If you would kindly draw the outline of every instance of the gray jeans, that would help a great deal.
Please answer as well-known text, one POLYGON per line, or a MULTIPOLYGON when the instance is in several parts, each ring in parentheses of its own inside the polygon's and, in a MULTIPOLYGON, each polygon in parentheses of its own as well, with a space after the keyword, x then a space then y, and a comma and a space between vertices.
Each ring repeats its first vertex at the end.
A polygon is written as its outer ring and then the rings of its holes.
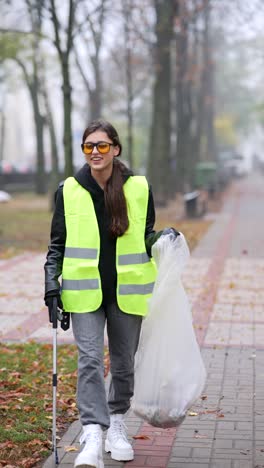
POLYGON ((134 385, 134 358, 138 345, 142 317, 125 313, 120 310, 116 303, 99 308, 96 312, 71 314, 73 331, 79 354, 78 361, 78 371, 77 402, 82 425, 93 424, 99 424, 105 429, 109 427, 110 421, 109 414, 124 413, 130 408, 130 400, 133 395, 134 385), (111 380, 107 402, 104 378, 104 332, 105 320, 107 320, 107 328, 111 368, 111 380))

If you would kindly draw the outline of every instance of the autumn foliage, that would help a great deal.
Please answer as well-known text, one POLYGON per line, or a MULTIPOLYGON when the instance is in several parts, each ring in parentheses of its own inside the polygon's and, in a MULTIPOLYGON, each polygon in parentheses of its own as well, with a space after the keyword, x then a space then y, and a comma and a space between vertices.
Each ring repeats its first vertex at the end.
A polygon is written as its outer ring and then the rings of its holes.
MULTIPOLYGON (((38 462, 50 454, 51 446, 52 411, 52 344, 29 343, 8 345, 0 343, 0 467, 11 468, 30 468, 34 466, 38 466, 38 462)), ((78 418, 75 398, 77 374, 77 353, 75 345, 63 345, 58 347, 58 374, 57 423, 58 437, 63 434, 72 421, 78 418)), ((108 353, 105 349, 105 375, 108 371, 109 367, 108 353)))

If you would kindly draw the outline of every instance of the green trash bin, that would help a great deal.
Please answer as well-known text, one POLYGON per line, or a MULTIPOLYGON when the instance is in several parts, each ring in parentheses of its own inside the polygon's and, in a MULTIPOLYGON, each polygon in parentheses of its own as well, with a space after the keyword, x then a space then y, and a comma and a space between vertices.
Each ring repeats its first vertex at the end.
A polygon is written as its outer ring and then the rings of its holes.
POLYGON ((196 164, 195 171, 195 186, 198 188, 202 188, 206 190, 211 193, 215 193, 217 186, 217 165, 215 162, 205 161, 204 162, 200 162, 196 164))

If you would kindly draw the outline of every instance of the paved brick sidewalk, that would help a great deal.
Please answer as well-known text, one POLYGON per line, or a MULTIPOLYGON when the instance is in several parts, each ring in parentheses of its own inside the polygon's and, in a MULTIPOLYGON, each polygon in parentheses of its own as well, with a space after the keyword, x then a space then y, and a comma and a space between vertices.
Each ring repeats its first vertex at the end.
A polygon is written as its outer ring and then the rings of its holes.
MULTIPOLYGON (((263 177, 253 176, 237 183, 211 228, 195 250, 184 273, 183 281, 191 301, 195 328, 207 369, 208 377, 203 399, 198 401, 185 421, 179 429, 161 430, 149 426, 130 413, 126 419, 131 439, 136 434, 146 434, 150 439, 134 441, 135 461, 127 463, 114 462, 109 456, 105 455, 105 467, 136 468, 150 467, 165 468, 264 468, 264 287, 264 223, 263 210, 264 192, 263 177)), ((14 260, 13 265, 9 262, 0 262, 0 315, 5 319, 2 339, 15 340, 25 340, 31 338, 47 340, 51 333, 46 323, 46 316, 39 313, 42 308, 42 267, 44 258, 40 255, 34 257, 26 256, 14 260), (25 322, 25 314, 32 314, 25 322), (13 304, 19 303, 19 312, 13 304), (24 285, 27 277, 29 287, 24 285)), ((65 447, 80 449, 78 443, 80 428, 79 422, 75 422, 59 443, 60 468, 72 467, 77 451, 65 452, 65 447)), ((66 335, 61 333, 58 340, 72 341, 71 334, 66 335)), ((49 468, 52 464, 50 458, 42 467, 49 468)))
MULTIPOLYGON (((47 310, 43 302, 44 288, 44 272, 43 267, 45 259, 45 254, 34 254, 27 252, 24 254, 16 257, 10 260, 0 260, 0 316, 1 322, 0 341, 26 341, 32 339, 40 341, 50 341, 52 334, 52 330, 47 320, 47 310)), ((59 330, 59 338, 60 342, 73 342, 72 331, 65 333, 59 330)))

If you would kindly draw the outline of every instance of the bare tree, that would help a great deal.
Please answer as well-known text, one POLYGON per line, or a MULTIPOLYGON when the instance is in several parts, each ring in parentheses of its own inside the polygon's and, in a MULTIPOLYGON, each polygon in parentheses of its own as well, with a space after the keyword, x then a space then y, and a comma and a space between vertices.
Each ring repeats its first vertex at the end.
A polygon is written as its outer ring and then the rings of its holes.
POLYGON ((212 1, 210 0, 204 0, 203 5, 204 26, 203 43, 203 71, 204 69, 203 78, 203 85, 202 98, 204 101, 203 108, 204 106, 204 128, 206 139, 206 147, 204 151, 204 156, 207 161, 216 161, 216 153, 214 129, 214 106, 215 102, 214 83, 214 72, 213 49, 211 28, 210 15, 211 17, 212 1))
POLYGON ((176 54, 176 86, 177 146, 176 150, 177 172, 176 176, 178 189, 184 191, 192 190, 195 180, 195 166, 200 159, 211 161, 215 159, 214 126, 214 103, 212 46, 210 39, 211 35, 210 0, 176 0, 175 32, 176 54))
POLYGON ((55 36, 54 43, 57 50, 62 74, 63 105, 64 119, 64 134, 63 138, 65 157, 65 178, 73 174, 73 158, 72 135, 72 90, 70 72, 70 62, 69 64, 70 57, 73 47, 73 31, 75 19, 75 12, 77 3, 73 0, 68 0, 68 11, 67 24, 65 30, 65 35, 66 37, 65 44, 63 44, 63 27, 58 17, 57 8, 55 4, 55 0, 49 0, 51 16, 55 36))
POLYGON ((49 189, 51 194, 51 208, 53 208, 53 196, 56 189, 58 185, 60 177, 59 170, 59 155, 57 139, 55 126, 54 119, 47 87, 47 82, 46 77, 44 71, 44 64, 42 64, 41 87, 41 91, 43 98, 45 110, 45 123, 48 128, 50 138, 51 160, 51 177, 49 185, 49 189))
POLYGON ((153 37, 152 26, 153 18, 150 18, 152 11, 149 0, 123 0, 117 3, 110 13, 116 22, 116 40, 111 44, 108 61, 108 72, 104 77, 105 114, 110 110, 120 119, 125 119, 126 131, 126 144, 124 148, 124 155, 129 165, 133 170, 137 167, 141 169, 147 158, 147 143, 144 132, 148 131, 149 120, 145 118, 149 111, 149 103, 145 103, 145 95, 151 87, 152 75, 152 65, 151 54, 153 37))
POLYGON ((155 0, 156 23, 155 27, 156 41, 154 53, 154 67, 155 78, 153 92, 153 107, 149 149, 148 172, 150 180, 155 189, 157 201, 161 203, 165 203, 169 192, 169 176, 171 168, 171 71, 171 57, 170 52, 173 33, 174 2, 163 0, 155 0))
POLYGON ((188 75, 189 69, 189 22, 187 6, 185 1, 180 0, 176 2, 176 22, 177 26, 176 33, 176 97, 177 129, 177 147, 176 151, 177 169, 177 189, 183 191, 189 188, 189 176, 188 172, 190 171, 189 157, 190 153, 190 137, 191 107, 190 82, 188 75))
POLYGON ((57 147, 55 129, 51 107, 46 89, 46 84, 44 79, 45 71, 45 64, 43 58, 43 52, 41 46, 41 42, 44 38, 43 27, 45 0, 24 0, 30 27, 30 31, 24 31, 12 29, 10 33, 13 37, 7 39, 9 45, 8 49, 7 58, 13 59, 19 66, 22 71, 24 80, 29 92, 33 108, 33 113, 36 132, 36 193, 45 193, 47 190, 47 186, 45 174, 44 147, 44 128, 47 124, 50 134, 52 161, 52 174, 50 188, 54 190, 59 178, 58 173, 58 149, 57 147))
POLYGON ((90 120, 96 119, 102 115, 102 82, 100 66, 100 54, 103 40, 104 30, 104 25, 106 10, 106 0, 101 0, 97 7, 92 10, 87 8, 86 3, 82 4, 82 10, 89 26, 88 28, 79 27, 79 38, 87 51, 84 62, 81 60, 76 46, 74 51, 75 51, 76 64, 83 80, 88 95, 87 118, 90 120), (83 64, 87 62, 87 58, 92 69, 92 74, 89 74, 85 65, 83 64))
MULTIPOLYGON (((21 51, 18 49, 13 58, 22 70, 25 82, 28 88, 32 103, 36 134, 36 193, 41 194, 46 193, 45 164, 43 135, 44 125, 44 118, 43 111, 41 107, 40 82, 39 76, 40 64, 40 47, 42 24, 42 15, 44 4, 44 0, 25 0, 28 14, 30 20, 31 32, 30 38, 32 50, 29 49, 31 57, 29 61, 25 61, 19 53, 21 51), (30 65, 27 67, 26 63, 30 65)), ((21 33, 18 34, 21 38, 21 33)))
POLYGON ((36 193, 40 194, 44 194, 47 190, 45 177, 44 160, 44 148, 43 137, 44 121, 44 117, 41 111, 40 101, 39 84, 39 79, 36 64, 34 62, 34 69, 32 77, 28 72, 24 63, 18 56, 15 60, 22 70, 23 72, 24 78, 28 88, 33 106, 34 119, 35 123, 37 145, 36 150, 37 154, 36 183, 36 193))
POLYGON ((125 58, 126 92, 127 114, 127 133, 128 151, 127 156, 129 165, 132 170, 133 168, 133 107, 132 109, 133 97, 132 68, 132 51, 131 28, 131 20, 132 4, 131 0, 123 0, 123 11, 124 31, 125 53, 125 58))

